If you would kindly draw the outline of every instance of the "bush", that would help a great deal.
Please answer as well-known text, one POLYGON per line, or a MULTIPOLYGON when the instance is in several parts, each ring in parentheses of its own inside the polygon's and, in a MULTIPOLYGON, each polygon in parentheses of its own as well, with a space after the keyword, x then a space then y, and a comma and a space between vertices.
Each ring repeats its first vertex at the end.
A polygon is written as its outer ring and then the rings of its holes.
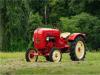
POLYGON ((70 17, 72 18, 61 17, 60 19, 60 23, 63 29, 63 31, 74 32, 79 32, 87 34, 87 40, 88 48, 91 48, 96 49, 100 48, 100 37, 99 39, 100 35, 100 20, 96 17, 90 15, 86 13, 81 13, 81 14, 74 16, 70 17))

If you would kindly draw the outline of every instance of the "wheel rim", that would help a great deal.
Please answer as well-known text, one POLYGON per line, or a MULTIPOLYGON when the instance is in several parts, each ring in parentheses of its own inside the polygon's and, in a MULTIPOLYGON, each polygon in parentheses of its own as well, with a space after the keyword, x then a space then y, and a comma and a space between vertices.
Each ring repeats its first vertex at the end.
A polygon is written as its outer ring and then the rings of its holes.
POLYGON ((52 57, 54 62, 59 62, 61 58, 61 54, 59 50, 55 50, 53 53, 52 57))
POLYGON ((28 56, 28 57, 30 61, 31 62, 35 62, 36 58, 36 55, 33 54, 37 53, 33 50, 30 50, 28 56))
POLYGON ((76 55, 78 59, 82 59, 84 55, 85 50, 84 43, 82 41, 78 41, 76 45, 76 48, 75 49, 76 55))

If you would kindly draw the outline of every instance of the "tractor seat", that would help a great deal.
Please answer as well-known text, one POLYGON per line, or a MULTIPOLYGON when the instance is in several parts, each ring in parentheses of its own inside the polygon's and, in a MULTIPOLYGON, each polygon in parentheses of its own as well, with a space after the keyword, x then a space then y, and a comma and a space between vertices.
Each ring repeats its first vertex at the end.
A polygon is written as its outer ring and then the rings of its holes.
POLYGON ((65 39, 72 33, 68 32, 64 32, 66 33, 61 33, 60 36, 61 37, 65 39))

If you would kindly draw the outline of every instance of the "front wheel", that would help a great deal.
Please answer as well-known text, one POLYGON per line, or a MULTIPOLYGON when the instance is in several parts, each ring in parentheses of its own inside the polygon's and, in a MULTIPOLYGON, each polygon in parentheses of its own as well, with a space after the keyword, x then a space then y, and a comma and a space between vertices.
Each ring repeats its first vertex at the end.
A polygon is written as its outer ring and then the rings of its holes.
POLYGON ((31 48, 27 50, 25 56, 27 62, 36 62, 38 58, 37 54, 36 56, 37 52, 36 49, 31 48))
POLYGON ((74 41, 70 42, 70 54, 71 60, 75 61, 84 60, 86 52, 85 48, 85 44, 83 38, 81 37, 77 37, 74 41))
POLYGON ((49 56, 50 57, 50 61, 53 62, 60 62, 62 57, 62 55, 59 49, 55 48, 52 48, 52 49, 49 56))

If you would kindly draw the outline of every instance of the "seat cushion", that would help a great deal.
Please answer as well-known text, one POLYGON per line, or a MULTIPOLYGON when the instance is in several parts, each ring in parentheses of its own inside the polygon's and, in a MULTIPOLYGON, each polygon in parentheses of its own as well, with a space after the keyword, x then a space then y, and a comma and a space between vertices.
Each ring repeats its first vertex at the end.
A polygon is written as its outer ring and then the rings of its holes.
POLYGON ((64 32, 66 33, 61 33, 60 36, 61 37, 65 39, 66 38, 72 33, 69 32, 64 32))

